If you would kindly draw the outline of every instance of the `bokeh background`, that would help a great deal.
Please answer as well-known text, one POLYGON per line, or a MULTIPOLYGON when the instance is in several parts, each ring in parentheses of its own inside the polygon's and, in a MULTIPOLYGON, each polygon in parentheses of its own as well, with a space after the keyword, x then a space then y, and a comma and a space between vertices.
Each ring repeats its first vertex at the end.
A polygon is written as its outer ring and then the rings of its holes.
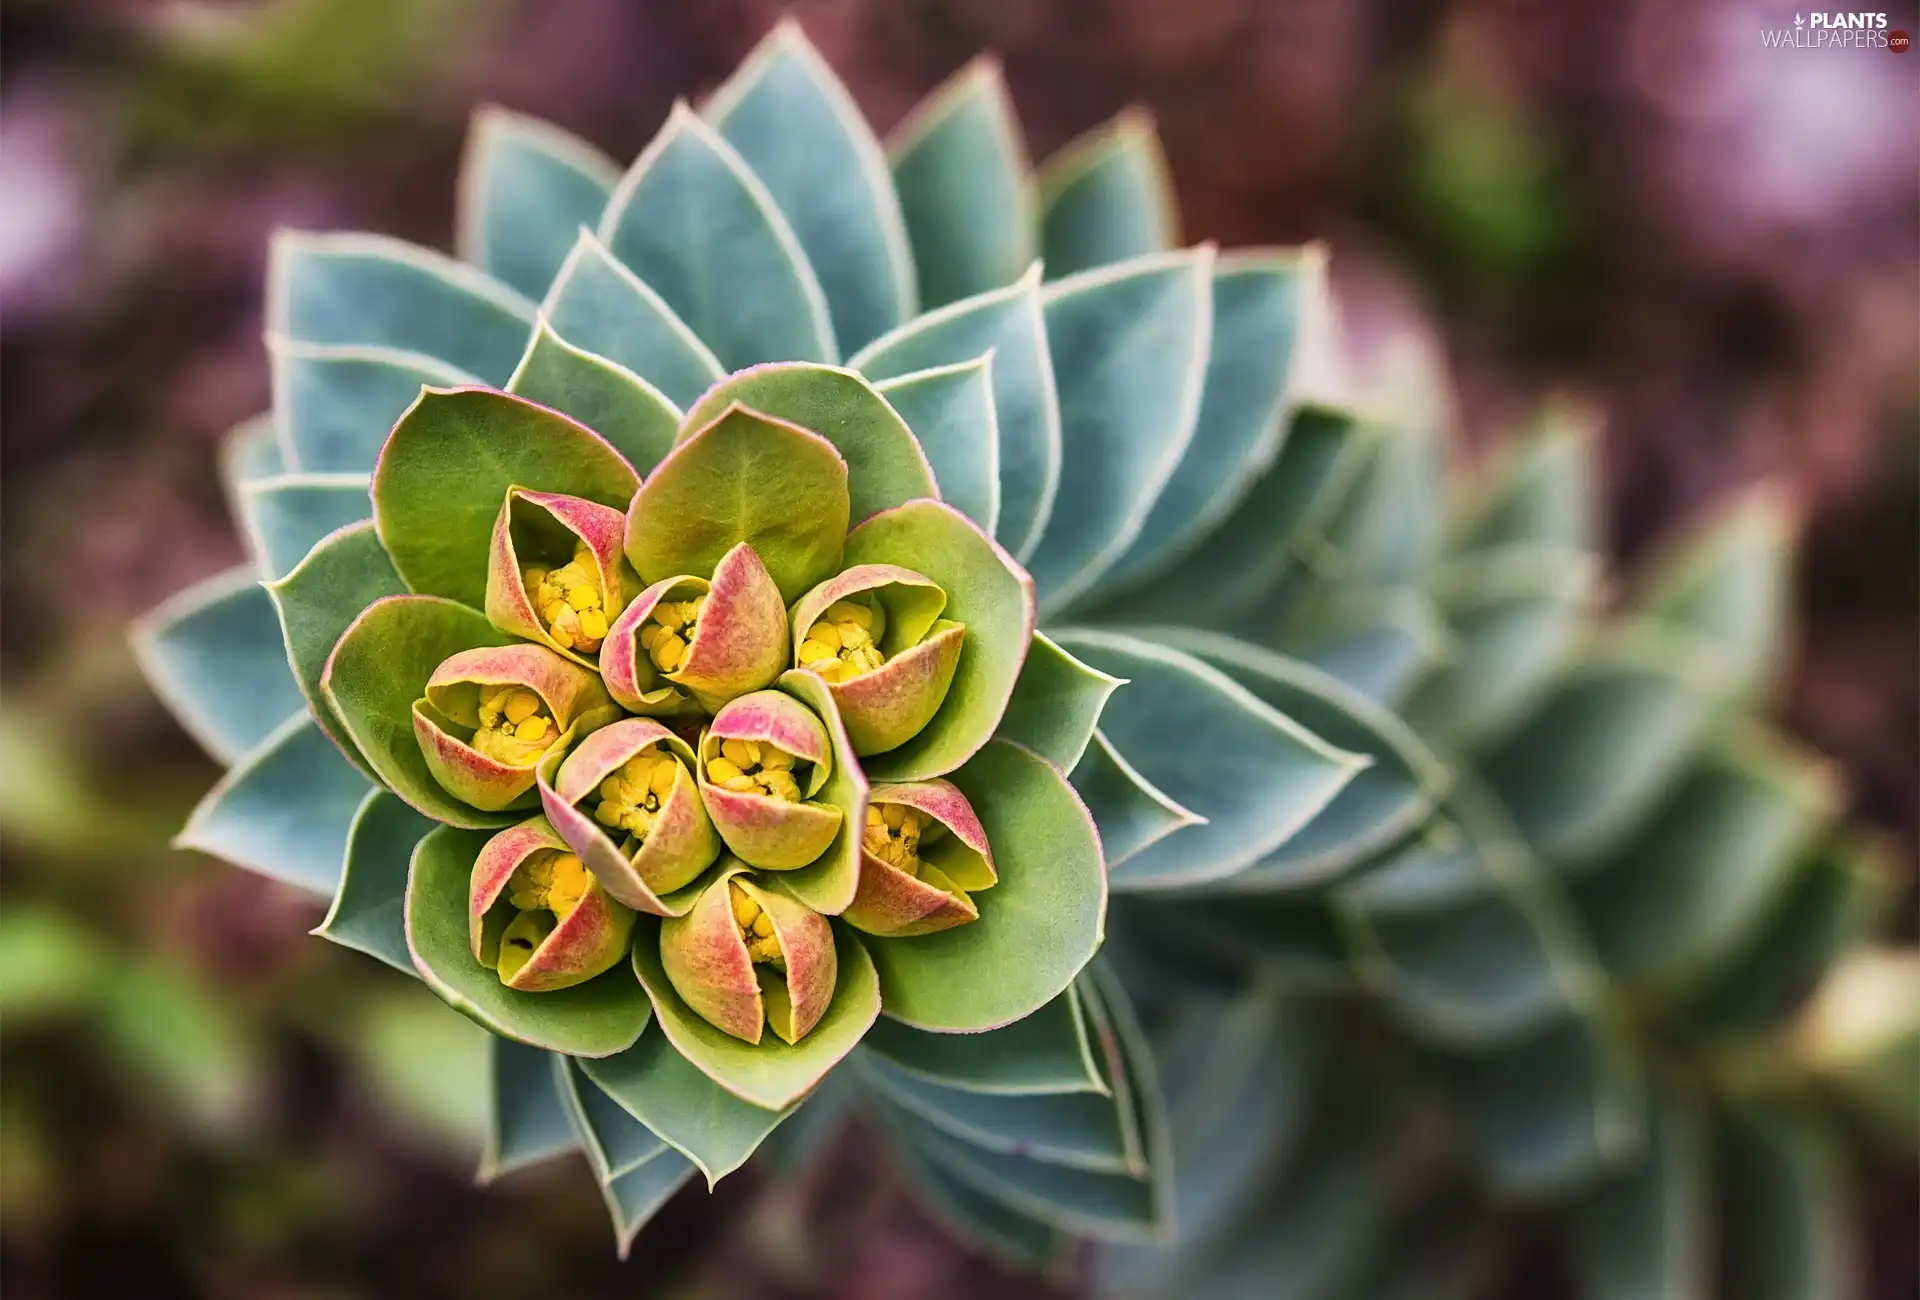
MULTIPOLYGON (((0 1289, 9 1297, 686 1297, 967 1297, 1053 1294, 965 1255, 913 1209, 857 1129, 795 1186, 747 1174, 676 1200, 618 1265, 592 1180, 580 1164, 528 1172, 484 1193, 470 1186, 480 1113, 477 1036, 412 982, 306 935, 319 910, 277 887, 166 846, 215 769, 147 696, 123 639, 127 619, 241 554, 213 473, 217 435, 268 403, 259 303, 266 237, 276 225, 379 229, 445 248, 466 115, 483 99, 542 115, 631 158, 679 97, 715 86, 783 9, 756 0, 0 0, 0 836, 0 1289)), ((1438 332, 1460 383, 1464 457, 1484 449, 1546 392, 1571 388, 1605 409, 1606 518, 1624 562, 1683 514, 1744 483, 1777 480, 1803 508, 1802 641, 1784 703, 1789 726, 1846 767, 1859 814, 1899 844, 1910 936, 1920 781, 1920 192, 1914 136, 1920 55, 1763 49, 1760 30, 1787 24, 1785 5, 1676 0, 824 0, 790 6, 882 129, 979 49, 999 49, 1036 157, 1131 102, 1152 108, 1166 140, 1190 238, 1234 244, 1329 240, 1346 321, 1361 340, 1425 320, 1438 332)), ((1920 1297, 1920 1194, 1910 1167, 1872 1172, 1859 1217, 1875 1297, 1920 1297)), ((1523 1248, 1506 1269, 1514 1296, 1556 1295, 1551 1274, 1523 1248)))

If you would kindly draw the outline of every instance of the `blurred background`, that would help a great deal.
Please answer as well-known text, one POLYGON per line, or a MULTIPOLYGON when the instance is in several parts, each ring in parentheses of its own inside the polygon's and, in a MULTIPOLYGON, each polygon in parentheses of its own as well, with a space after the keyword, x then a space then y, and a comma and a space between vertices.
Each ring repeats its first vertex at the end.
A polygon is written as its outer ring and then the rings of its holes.
MULTIPOLYGON (((489 99, 554 120, 626 159, 638 152, 676 96, 698 96, 728 73, 784 7, 750 0, 0 0, 0 604, 0 1285, 10 1300, 59 1297, 877 1297, 1053 1294, 963 1254, 907 1204, 857 1132, 795 1186, 744 1175, 670 1205, 620 1266, 591 1177, 577 1161, 476 1189, 478 1037, 410 980, 306 935, 320 911, 277 887, 166 845, 217 770, 152 702, 125 647, 124 624, 175 589, 241 558, 213 470, 217 436, 268 403, 260 298, 266 236, 276 225, 377 229, 447 248, 458 151, 472 105, 489 99)), ((1739 0, 1570 0, 1537 4, 1385 0, 824 0, 790 6, 882 130, 977 50, 999 50, 1036 158, 1131 102, 1154 110, 1183 202, 1186 237, 1235 244, 1329 240, 1345 316, 1360 338, 1432 321, 1457 372, 1470 456, 1555 388, 1587 394, 1606 410, 1607 522, 1626 564, 1680 516, 1743 483, 1775 479, 1804 507, 1803 634, 1785 705, 1789 725, 1849 771, 1858 813, 1901 845, 1910 936, 1920 792, 1920 198, 1913 136, 1920 56, 1762 48, 1784 7, 1739 0)), ((1876 1175, 1860 1210, 1875 1297, 1920 1297, 1920 1193, 1908 1168, 1876 1175)), ((1920 29, 1911 3, 1889 25, 1920 29)))

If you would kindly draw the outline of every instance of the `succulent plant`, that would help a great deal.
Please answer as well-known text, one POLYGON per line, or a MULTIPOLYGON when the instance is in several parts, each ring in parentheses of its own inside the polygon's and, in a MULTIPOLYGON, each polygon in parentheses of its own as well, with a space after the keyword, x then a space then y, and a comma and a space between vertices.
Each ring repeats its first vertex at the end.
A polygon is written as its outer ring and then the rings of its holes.
POLYGON ((1601 615, 1586 437, 1562 420, 1449 506, 1442 381, 1418 356, 1341 388, 1320 250, 1181 250, 1163 161, 1146 118, 1124 113, 1031 173, 996 65, 969 64, 882 145, 798 27, 784 22, 698 111, 681 104, 629 169, 553 127, 495 109, 476 117, 459 194, 459 260, 375 235, 283 233, 272 246, 268 309, 275 406, 230 436, 223 465, 251 560, 172 598, 135 631, 155 691, 227 770, 180 841, 333 900, 316 933, 411 973, 492 1034, 493 1135, 483 1176, 580 1148, 603 1186, 621 1247, 696 1169, 716 1182, 776 1132, 795 1150, 861 1095, 931 1210, 1002 1257, 1047 1266, 1090 1237, 1094 1279, 1110 1291, 1378 1296, 1392 1276, 1422 1295, 1517 1196, 1564 1207, 1595 1295, 1677 1294, 1699 1254, 1679 1198, 1706 1194, 1699 1116, 1738 1124, 1724 1236, 1824 1268, 1831 1093, 1888 1098, 1886 1063, 1913 1020, 1832 1013, 1793 1035, 1777 1032, 1796 997, 1871 924, 1874 877, 1833 834, 1834 781, 1756 720, 1780 638, 1788 531, 1779 500, 1757 495, 1676 552, 1625 610, 1601 615))

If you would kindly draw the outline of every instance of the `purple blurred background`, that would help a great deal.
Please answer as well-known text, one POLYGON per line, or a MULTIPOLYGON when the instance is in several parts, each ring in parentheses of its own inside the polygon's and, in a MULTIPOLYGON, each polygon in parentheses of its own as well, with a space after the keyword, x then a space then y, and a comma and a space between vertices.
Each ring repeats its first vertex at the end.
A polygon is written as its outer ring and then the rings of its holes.
MULTIPOLYGON (((152 703, 125 650, 124 623, 176 588, 241 557, 212 468, 218 434, 268 403, 259 297, 266 237, 276 225, 379 229, 445 248, 466 114, 487 99, 550 118, 624 158, 636 154, 676 96, 698 97, 726 75, 784 7, 745 0, 0 0, 0 619, 0 825, 0 1052, 0 1287, 13 1297, 954 1296, 1046 1294, 952 1248, 904 1199, 858 1135, 799 1186, 775 1189, 748 1176, 677 1200, 618 1267, 591 1178, 577 1165, 526 1175, 484 1195, 467 1186, 479 1097, 438 1065, 475 1044, 411 983, 304 935, 318 913, 274 887, 165 847, 214 769, 152 703)), ((1914 136, 1920 55, 1765 48, 1761 32, 1791 22, 1786 8, 1737 0, 1563 0, 1555 4, 1327 0, 844 0, 790 6, 882 130, 976 51, 999 50, 1036 158, 1131 102, 1154 110, 1185 209, 1185 237, 1239 244, 1329 240, 1344 313, 1360 338, 1430 321, 1456 369, 1469 449, 1494 441, 1548 391, 1573 389, 1605 409, 1606 521, 1627 564, 1662 530, 1735 486, 1772 478, 1803 506, 1802 645, 1783 702, 1790 727, 1845 766, 1859 815, 1896 838, 1910 891, 1920 808, 1920 194, 1914 136)), ((1864 1208, 1877 1296, 1920 1297, 1912 1175, 1881 1176, 1864 1208)), ((1920 30, 1911 2, 1890 23, 1920 30)))

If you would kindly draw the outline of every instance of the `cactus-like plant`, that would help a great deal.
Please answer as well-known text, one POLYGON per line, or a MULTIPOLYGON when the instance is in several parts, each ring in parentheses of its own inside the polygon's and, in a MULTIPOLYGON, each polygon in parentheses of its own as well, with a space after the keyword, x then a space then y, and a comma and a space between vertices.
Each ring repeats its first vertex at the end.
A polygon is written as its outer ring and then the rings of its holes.
POLYGON ((135 637, 156 692, 228 770, 180 841, 333 900, 317 933, 409 971, 494 1034, 491 1175, 577 1146, 603 1185, 621 1246, 695 1169, 717 1181, 781 1125, 827 1122, 857 1087, 935 1212, 1000 1255, 1039 1265, 1094 1237, 1096 1279, 1114 1292, 1426 1296, 1514 1193, 1556 1196, 1596 1296, 1685 1294, 1703 1245, 1675 1228, 1707 1187, 1700 1116, 1726 1121, 1724 1223, 1743 1267, 1826 1268, 1827 1173, 1811 1078, 1868 1078, 1911 1019, 1867 1037, 1841 1012, 1789 1039, 1773 1032, 1795 996, 1867 927, 1874 878, 1829 834, 1833 780, 1754 720, 1780 635, 1787 521, 1775 497, 1748 500, 1661 567, 1627 611, 1601 619, 1585 436, 1557 426, 1448 508, 1444 401, 1430 371, 1387 375, 1371 408, 1307 399, 1303 355, 1327 316, 1319 251, 1175 249, 1175 215, 1150 124, 1124 114, 1031 174, 996 66, 971 64, 881 145, 797 27, 783 23, 697 112, 682 104, 628 170, 552 127, 495 110, 477 117, 460 190, 459 261, 378 236, 282 234, 273 246, 268 305, 275 409, 231 436, 224 466, 253 558, 156 610, 135 637))

